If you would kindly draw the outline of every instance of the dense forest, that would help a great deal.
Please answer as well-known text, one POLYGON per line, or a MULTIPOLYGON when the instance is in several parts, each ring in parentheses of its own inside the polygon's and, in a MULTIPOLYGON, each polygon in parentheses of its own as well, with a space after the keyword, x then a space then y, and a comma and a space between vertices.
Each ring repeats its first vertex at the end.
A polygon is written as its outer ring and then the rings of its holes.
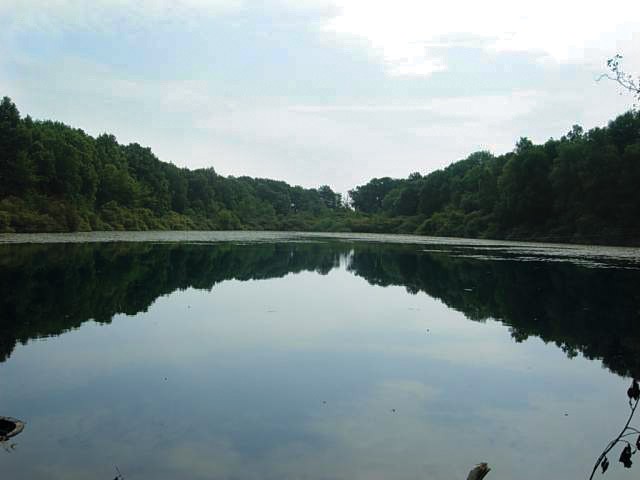
POLYGON ((0 245, 0 362, 8 360, 17 343, 25 343, 32 339, 61 334, 92 319, 100 323, 109 323, 114 315, 121 313, 132 315, 148 309, 155 299, 180 289, 193 288, 210 290, 220 283, 232 279, 242 281, 275 278, 302 271, 314 271, 325 275, 345 261, 351 273, 379 286, 399 285, 412 294, 428 294, 475 321, 495 319, 510 326, 514 340, 521 341, 531 336, 556 344, 570 356, 581 353, 588 357, 601 359, 606 367, 619 374, 638 376, 640 372, 640 323, 628 313, 637 311, 640 300, 637 271, 619 263, 596 269, 565 262, 524 261, 501 254, 501 262, 469 258, 474 251, 461 246, 445 252, 416 250, 415 245, 381 245, 373 243, 322 242, 239 245, 229 244, 128 243, 40 244, 0 245))
POLYGON ((213 168, 189 170, 158 160, 150 149, 136 144, 120 145, 112 135, 103 134, 96 138, 58 122, 33 120, 29 116, 22 118, 16 106, 6 96, 0 104, 0 232, 179 229, 225 229, 342 231, 421 234, 426 235, 636 245, 640 244, 640 197, 636 193, 640 180, 640 112, 630 111, 609 122, 607 126, 586 131, 575 125, 566 135, 537 146, 526 138, 519 139, 514 150, 498 157, 484 150, 429 174, 412 173, 407 179, 376 178, 349 191, 349 199, 344 199, 327 185, 312 190, 274 180, 218 175, 213 168))
POLYGON ((387 178, 374 179, 350 192, 354 209, 386 219, 390 231, 443 236, 592 243, 640 244, 640 197, 637 193, 640 182, 640 113, 629 112, 611 121, 606 128, 595 128, 587 132, 577 125, 559 140, 551 139, 541 145, 534 145, 527 137, 519 140, 514 151, 497 157, 488 152, 476 152, 463 160, 423 177, 417 172, 402 180, 387 178))
POLYGON ((258 230, 285 230, 322 229, 322 220, 331 212, 349 213, 342 206, 341 198, 326 185, 316 189, 306 189, 280 181, 242 177, 222 177, 213 168, 190 170, 160 161, 149 149, 136 144, 120 145, 114 136, 105 134, 94 138, 82 131, 57 122, 33 120, 29 117, 21 118, 18 109, 6 96, 0 104, 0 231, 11 232, 178 229, 227 230, 249 229, 258 230))

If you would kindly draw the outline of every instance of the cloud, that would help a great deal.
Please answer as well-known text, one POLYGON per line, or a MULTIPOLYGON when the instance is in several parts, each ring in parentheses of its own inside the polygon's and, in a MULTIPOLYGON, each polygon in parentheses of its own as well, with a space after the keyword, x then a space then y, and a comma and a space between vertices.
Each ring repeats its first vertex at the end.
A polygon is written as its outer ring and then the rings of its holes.
POLYGON ((296 105, 288 107, 289 111, 300 113, 322 113, 339 112, 362 113, 391 113, 414 112, 431 112, 435 113, 446 112, 446 115, 457 117, 470 117, 492 115, 497 114, 515 116, 527 113, 537 104, 544 100, 545 94, 541 92, 529 91, 516 91, 506 95, 477 95, 437 98, 415 104, 380 104, 350 105, 296 105))
POLYGON ((447 68, 442 49, 460 45, 459 34, 465 37, 467 43, 491 52, 532 52, 557 62, 582 62, 590 56, 602 60, 602 51, 613 52, 626 40, 631 40, 637 30, 637 19, 640 15, 640 4, 619 0, 608 2, 606 7, 596 2, 542 0, 528 8, 520 2, 508 2, 500 0, 473 1, 426 2, 418 0, 397 0, 393 2, 372 2, 365 0, 335 0, 341 12, 324 26, 325 31, 341 35, 351 35, 365 39, 371 48, 386 64, 391 75, 429 75, 447 68))
MULTIPOLYGON (((511 94, 431 99, 417 104, 290 105, 257 107, 242 105, 231 111, 222 112, 211 109, 208 116, 198 123, 197 127, 207 131, 211 140, 233 142, 236 153, 243 152, 239 163, 256 175, 292 179, 307 185, 329 183, 342 192, 375 176, 405 177, 412 171, 427 172, 464 157, 476 150, 487 149, 500 152, 511 149, 519 135, 508 124, 530 116, 547 98, 545 94, 533 91, 523 91, 511 94)), ((223 158, 218 165, 220 172, 237 174, 237 163, 223 158)))
POLYGON ((0 4, 0 22, 10 25, 13 31, 40 29, 55 31, 74 28, 105 30, 121 26, 122 22, 140 26, 148 25, 148 21, 168 20, 179 22, 187 22, 196 20, 204 14, 213 15, 235 11, 243 6, 243 0, 93 0, 89 2, 82 0, 4 0, 0 4))
POLYGON ((612 0, 605 6, 595 2, 539 0, 534 7, 502 0, 488 0, 481 2, 466 0, 433 3, 419 0, 397 0, 393 2, 373 2, 366 0, 269 0, 258 8, 245 0, 95 0, 88 2, 81 0, 5 0, 0 5, 0 22, 10 25, 12 29, 49 29, 80 28, 101 30, 121 27, 122 21, 144 29, 156 22, 172 22, 188 26, 199 22, 203 17, 234 13, 241 20, 257 10, 266 12, 289 11, 313 28, 337 40, 339 44, 350 45, 358 38, 373 58, 383 63, 391 76, 427 76, 449 69, 446 50, 454 47, 475 48, 493 53, 508 52, 530 52, 538 55, 541 61, 589 63, 602 63, 602 59, 624 49, 635 55, 638 51, 638 21, 640 5, 626 0, 612 0))

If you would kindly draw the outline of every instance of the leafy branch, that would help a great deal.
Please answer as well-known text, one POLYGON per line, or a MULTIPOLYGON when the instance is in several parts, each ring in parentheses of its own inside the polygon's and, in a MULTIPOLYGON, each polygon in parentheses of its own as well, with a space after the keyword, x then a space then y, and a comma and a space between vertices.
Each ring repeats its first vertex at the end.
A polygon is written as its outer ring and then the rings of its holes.
POLYGON ((636 101, 640 102, 640 77, 635 77, 631 74, 626 73, 622 68, 621 62, 623 58, 621 55, 617 54, 615 56, 607 60, 607 66, 610 71, 610 73, 601 74, 595 81, 599 81, 605 78, 613 81, 617 83, 626 90, 628 91, 635 97, 636 101))
POLYGON ((589 477, 589 480, 593 479, 596 472, 600 466, 603 475, 607 471, 610 465, 607 455, 617 444, 625 444, 618 460, 623 464, 625 468, 631 468, 633 462, 631 458, 640 448, 640 430, 630 425, 640 401, 640 387, 637 380, 634 379, 627 393, 629 400, 630 413, 628 418, 618 436, 611 441, 600 455, 597 460, 589 477), (638 435, 634 449, 630 442, 624 438, 638 435))

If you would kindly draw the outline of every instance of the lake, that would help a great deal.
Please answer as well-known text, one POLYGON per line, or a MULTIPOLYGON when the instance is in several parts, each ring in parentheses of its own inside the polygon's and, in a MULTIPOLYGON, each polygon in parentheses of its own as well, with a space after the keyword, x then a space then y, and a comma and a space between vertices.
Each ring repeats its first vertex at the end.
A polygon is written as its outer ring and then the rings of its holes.
MULTIPOLYGON (((632 377, 640 375, 640 249, 533 244, 382 235, 221 232, 143 232, 45 235, 0 235, 0 414, 26 421, 26 429, 0 449, 2 479, 113 479, 119 470, 126 479, 407 479, 464 480, 472 465, 485 460, 493 468, 487 479, 587 479, 600 452, 617 435, 630 413, 626 393, 632 377)), ((637 479, 640 465, 627 470, 618 462, 619 446, 609 456, 608 479, 637 479)))

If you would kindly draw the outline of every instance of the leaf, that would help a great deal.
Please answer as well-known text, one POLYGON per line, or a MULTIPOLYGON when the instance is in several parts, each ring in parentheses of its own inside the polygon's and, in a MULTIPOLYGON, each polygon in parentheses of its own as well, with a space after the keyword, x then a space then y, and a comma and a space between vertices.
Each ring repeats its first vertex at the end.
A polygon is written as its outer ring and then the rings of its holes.
POLYGON ((631 468, 632 464, 631 458, 632 452, 631 445, 627 444, 621 453, 619 460, 623 464, 625 468, 631 468))
POLYGON ((640 435, 639 435, 637 440, 636 443, 636 447, 639 451, 640 449, 640 435))
POLYGON ((604 474, 607 470, 609 466, 609 462, 606 456, 602 461, 601 463, 602 473, 604 474))
POLYGON ((633 399, 637 401, 640 399, 640 386, 637 381, 637 380, 634 379, 630 388, 628 389, 627 394, 630 399, 633 399))

